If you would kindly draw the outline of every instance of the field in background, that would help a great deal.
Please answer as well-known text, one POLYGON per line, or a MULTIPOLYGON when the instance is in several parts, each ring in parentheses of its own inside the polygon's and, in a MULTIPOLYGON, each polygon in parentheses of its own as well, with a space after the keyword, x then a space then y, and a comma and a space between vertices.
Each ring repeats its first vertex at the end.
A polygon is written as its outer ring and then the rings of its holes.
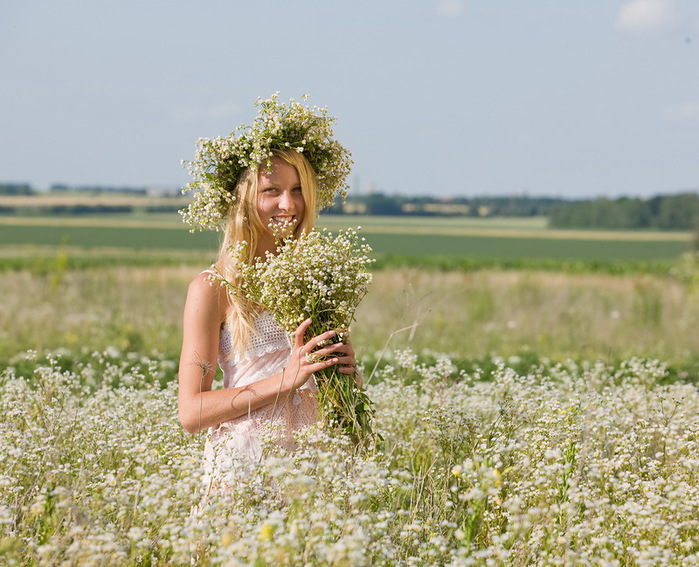
MULTIPOLYGON (((438 272, 411 268, 376 271, 371 291, 360 306, 352 340, 361 358, 369 367, 395 348, 410 349, 430 359, 433 353, 447 353, 460 367, 471 367, 477 361, 499 356, 526 365, 545 358, 553 360, 604 360, 613 362, 632 356, 658 358, 685 372, 683 376, 696 380, 699 345, 699 295, 687 282, 658 276, 550 273, 527 270, 508 271, 438 272)), ((182 310, 188 282, 197 274, 201 266, 175 266, 115 267, 35 273, 25 270, 0 273, 0 362, 5 364, 25 349, 62 350, 80 358, 110 346, 121 352, 143 353, 177 361, 180 346, 182 310)))
POLYGON ((65 564, 198 565, 242 564, 393 565, 530 564, 534 558, 567 564, 699 564, 696 458, 699 364, 699 265, 688 254, 682 263, 676 255, 690 246, 690 234, 547 232, 541 219, 417 219, 330 217, 321 222, 335 228, 360 224, 381 259, 370 292, 359 309, 352 336, 377 410, 373 426, 383 439, 375 450, 349 457, 345 443, 325 437, 325 428, 306 433, 298 453, 267 457, 230 483, 231 491, 201 498, 203 435, 187 435, 176 420, 176 381, 183 305, 188 282, 214 258, 216 235, 191 235, 167 214, 124 217, 74 218, 0 217, 0 404, 2 408, 0 451, 7 465, 0 483, 0 563, 23 565, 65 564))
MULTIPOLYGON (((542 218, 490 219, 418 217, 376 217, 343 215, 321 217, 319 225, 335 230, 352 226, 361 226, 364 235, 379 258, 391 255, 458 257, 462 258, 584 260, 611 261, 649 261, 673 259, 691 248, 691 233, 582 231, 547 230, 542 218)), ((177 250, 201 250, 209 253, 217 248, 217 235, 209 232, 189 233, 176 216, 171 214, 137 214, 128 216, 32 217, 0 217, 0 244, 7 246, 67 246, 83 248, 115 248, 177 250)))
MULTIPOLYGON (((457 361, 500 355, 534 360, 538 357, 619 359, 633 355, 656 357, 692 368, 699 351, 697 296, 691 281, 678 276, 678 256, 692 245, 690 233, 636 232, 549 231, 544 218, 490 219, 468 218, 324 216, 319 224, 333 230, 359 225, 378 258, 375 284, 359 311, 354 341, 368 362, 376 360, 388 341, 391 347, 447 352, 457 361)), ((0 359, 6 360, 23 349, 99 350, 109 345, 124 351, 157 352, 174 359, 179 351, 181 310, 188 281, 215 258, 218 235, 207 232, 190 234, 176 215, 139 213, 130 215, 0 217, 0 359)))

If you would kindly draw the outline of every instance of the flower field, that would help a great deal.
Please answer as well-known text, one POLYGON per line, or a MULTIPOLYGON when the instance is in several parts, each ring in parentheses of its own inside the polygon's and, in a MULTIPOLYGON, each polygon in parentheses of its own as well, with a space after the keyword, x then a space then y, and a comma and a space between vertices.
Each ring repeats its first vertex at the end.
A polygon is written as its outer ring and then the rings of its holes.
POLYGON ((368 377, 379 360, 367 390, 377 408, 372 426, 384 438, 380 446, 358 455, 343 440, 327 438, 322 429, 305 432, 300 452, 284 455, 270 445, 266 459, 244 471, 226 493, 206 492, 200 475, 204 435, 187 435, 177 421, 176 379, 184 290, 205 263, 183 252, 168 263, 152 262, 147 249, 127 258, 95 249, 83 258, 67 248, 53 257, 27 256, 16 268, 0 272, 0 460, 0 566, 317 565, 347 566, 568 565, 699 565, 698 435, 699 278, 696 263, 678 264, 673 275, 488 269, 440 271, 413 267, 379 270, 358 314, 352 337, 368 377))
POLYGON ((321 429, 307 431, 299 440, 303 450, 287 455, 269 445, 265 459, 241 472, 229 490, 205 492, 199 475, 203 436, 189 436, 176 420, 175 364, 171 360, 131 355, 108 349, 76 361, 58 355, 40 356, 32 351, 15 358, 0 376, 0 459, 0 565, 320 565, 345 566, 380 565, 699 565, 699 394, 693 385, 667 382, 662 363, 634 358, 614 366, 597 363, 543 363, 527 372, 515 372, 505 361, 493 358, 493 372, 460 372, 448 358, 438 356, 428 362, 409 351, 395 351, 371 379, 367 390, 377 405, 375 427, 384 439, 381 445, 363 454, 353 454, 348 443, 327 437, 321 429))

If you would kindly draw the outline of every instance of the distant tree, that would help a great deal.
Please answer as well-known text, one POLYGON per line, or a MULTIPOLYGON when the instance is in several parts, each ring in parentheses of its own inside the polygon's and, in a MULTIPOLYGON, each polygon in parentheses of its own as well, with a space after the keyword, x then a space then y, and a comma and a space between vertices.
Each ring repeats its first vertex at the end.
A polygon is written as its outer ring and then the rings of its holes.
POLYGON ((6 183, 4 184, 0 184, 0 194, 7 195, 31 195, 36 193, 29 184, 20 184, 6 183))
POLYGON ((384 193, 373 193, 364 197, 364 201, 366 206, 366 213, 373 215, 399 215, 403 214, 402 205, 399 198, 386 196, 384 193))
POLYGON ((690 230, 695 228, 696 219, 699 215, 699 196, 694 193, 686 193, 678 195, 665 197, 661 200, 657 218, 657 226, 662 229, 669 230, 690 230))
POLYGON ((338 197, 336 197, 333 204, 327 207, 322 210, 323 214, 343 214, 343 207, 342 200, 338 197))
POLYGON ((578 201, 559 205, 553 208, 549 217, 550 226, 556 228, 633 229, 691 230, 696 227, 699 216, 699 196, 695 193, 686 193, 678 195, 659 196, 646 200, 625 197, 614 200, 603 198, 587 201, 578 201))

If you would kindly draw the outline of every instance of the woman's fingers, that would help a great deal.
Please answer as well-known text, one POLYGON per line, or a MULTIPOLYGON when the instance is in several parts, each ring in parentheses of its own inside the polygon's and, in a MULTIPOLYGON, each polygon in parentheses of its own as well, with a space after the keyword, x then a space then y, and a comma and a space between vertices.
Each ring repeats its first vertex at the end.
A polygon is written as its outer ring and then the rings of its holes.
POLYGON ((334 365, 338 366, 338 372, 349 375, 357 374, 355 353, 346 331, 339 331, 331 330, 316 336, 304 343, 304 338, 312 322, 310 318, 302 322, 296 330, 294 338, 294 349, 298 355, 297 362, 299 370, 303 369, 302 374, 309 375, 334 365), (341 341, 328 344, 337 336, 334 340, 342 339, 341 341))
POLYGON ((294 334, 294 347, 299 348, 303 347, 304 343, 304 339, 306 331, 311 324, 313 319, 308 318, 299 325, 294 334))
POLYGON ((345 356, 348 354, 344 347, 343 343, 338 343, 330 345, 324 347, 309 351, 309 356, 314 357, 321 358, 330 356, 335 354, 339 356, 345 356))
POLYGON ((316 372, 330 366, 337 365, 340 371, 345 374, 353 374, 356 370, 356 360, 354 356, 331 356, 337 353, 330 353, 324 357, 320 355, 320 351, 315 353, 309 353, 307 359, 312 365, 319 364, 318 368, 313 368, 312 372, 316 372))
POLYGON ((330 345, 308 352, 306 356, 311 362, 315 362, 332 357, 337 358, 339 363, 348 366, 354 366, 356 363, 355 354, 351 346, 341 343, 336 343, 331 345, 330 345))
MULTIPOLYGON (((332 340, 336 333, 334 330, 331 330, 312 338, 307 342, 305 344, 303 348, 310 352, 315 351, 320 347, 324 347, 328 341, 332 340)), ((334 350, 330 351, 334 353, 334 350)))
POLYGON ((299 348, 306 347, 311 351, 319 352, 318 347, 323 346, 331 339, 336 336, 342 340, 331 347, 335 349, 330 352, 344 352, 353 355, 355 354, 350 341, 348 331, 344 330, 330 330, 314 337, 310 339, 304 344, 304 339, 306 332, 312 323, 312 319, 308 318, 301 323, 294 334, 294 347, 299 348))

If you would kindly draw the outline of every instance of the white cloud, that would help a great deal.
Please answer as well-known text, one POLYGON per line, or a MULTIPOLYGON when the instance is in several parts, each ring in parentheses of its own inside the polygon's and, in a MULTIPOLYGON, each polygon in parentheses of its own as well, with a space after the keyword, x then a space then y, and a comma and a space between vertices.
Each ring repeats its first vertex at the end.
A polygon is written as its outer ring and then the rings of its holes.
POLYGON ((689 121, 695 121, 699 120, 699 101, 693 101, 674 107, 667 109, 664 113, 664 117, 669 120, 682 122, 689 121))
POLYGON ((675 11, 674 0, 633 0, 623 5, 620 10, 617 19, 617 25, 622 29, 630 31, 641 32, 657 29, 672 23, 675 18, 675 11))
POLYGON ((437 9, 437 14, 442 17, 449 18, 456 18, 462 15, 464 11, 464 2, 461 0, 440 0, 437 9))

